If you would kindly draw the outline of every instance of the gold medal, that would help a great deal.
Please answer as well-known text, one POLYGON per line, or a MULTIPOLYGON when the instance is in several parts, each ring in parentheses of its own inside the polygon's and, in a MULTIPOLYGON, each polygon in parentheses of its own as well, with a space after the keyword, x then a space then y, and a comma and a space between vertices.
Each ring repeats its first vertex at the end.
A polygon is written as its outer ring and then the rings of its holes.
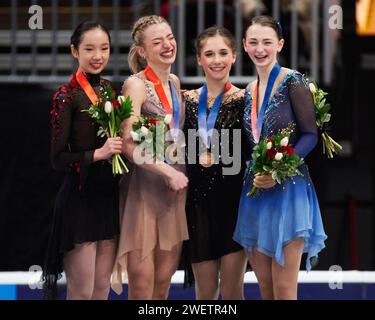
POLYGON ((206 168, 210 167, 214 164, 215 160, 213 154, 211 152, 207 151, 200 154, 199 159, 199 164, 204 167, 206 168))

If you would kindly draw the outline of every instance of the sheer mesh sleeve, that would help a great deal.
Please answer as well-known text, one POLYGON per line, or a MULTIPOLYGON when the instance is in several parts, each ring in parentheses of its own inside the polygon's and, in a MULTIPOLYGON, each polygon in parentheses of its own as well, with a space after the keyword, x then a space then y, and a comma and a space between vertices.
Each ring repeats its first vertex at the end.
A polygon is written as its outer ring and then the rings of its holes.
POLYGON ((315 146, 317 142, 317 132, 316 119, 312 96, 305 81, 301 73, 296 73, 296 75, 292 77, 289 88, 289 92, 292 108, 294 112, 300 136, 295 145, 295 153, 299 155, 300 157, 305 158, 315 146))
POLYGON ((92 162, 94 150, 75 152, 71 152, 69 143, 70 131, 74 109, 74 103, 67 92, 62 92, 61 89, 54 95, 53 106, 51 113, 52 117, 51 125, 52 123, 51 152, 51 164, 54 169, 62 171, 73 171, 80 172, 81 166, 88 165, 92 162))

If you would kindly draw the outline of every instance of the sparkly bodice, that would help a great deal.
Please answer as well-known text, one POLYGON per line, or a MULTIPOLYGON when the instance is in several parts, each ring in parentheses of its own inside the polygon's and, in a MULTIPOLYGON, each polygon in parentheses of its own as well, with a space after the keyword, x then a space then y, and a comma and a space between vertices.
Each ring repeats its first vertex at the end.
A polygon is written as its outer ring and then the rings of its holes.
MULTIPOLYGON (((73 170, 78 171, 82 166, 91 164, 94 150, 104 145, 105 139, 98 137, 97 133, 99 126, 87 113, 82 111, 88 109, 91 103, 86 94, 77 82, 75 75, 73 75, 70 82, 61 87, 55 94, 53 98, 53 106, 51 111, 52 119, 51 159, 53 167, 58 170, 67 171, 73 170)), ((100 88, 105 87, 112 86, 108 80, 103 79, 98 75, 86 74, 87 79, 98 96, 100 88)))
MULTIPOLYGON (((223 175, 223 167, 229 167, 234 164, 224 164, 219 157, 219 162, 208 168, 203 167, 199 164, 199 149, 202 141, 197 135, 195 144, 196 148, 196 159, 188 158, 187 168, 189 177, 189 192, 194 193, 194 198, 199 197, 204 197, 209 193, 225 179, 242 179, 243 171, 245 167, 246 141, 242 125, 244 106, 244 90, 237 89, 230 93, 226 94, 223 98, 214 127, 220 133, 218 143, 220 144, 219 155, 221 157, 223 150, 222 142, 229 146, 229 154, 232 158, 234 154, 233 147, 235 142, 240 149, 240 153, 236 155, 239 166, 239 173, 229 176, 223 175), (241 137, 241 141, 234 141, 234 129, 240 130, 241 137)), ((198 130, 198 103, 199 95, 198 90, 186 91, 184 95, 186 114, 186 118, 184 126, 185 137, 188 141, 189 134, 189 130, 198 130)), ((227 149, 223 152, 227 153, 227 149)))
MULTIPOLYGON (((304 158, 313 148, 316 144, 317 140, 317 131, 315 114, 312 96, 304 79, 301 73, 297 71, 292 71, 285 76, 282 80, 267 104, 263 121, 263 125, 261 134, 261 138, 267 136, 278 133, 279 130, 287 127, 290 122, 296 124, 294 132, 290 135, 290 143, 295 147, 295 153, 304 158)), ((255 141, 252 133, 251 122, 252 94, 250 90, 246 90, 244 100, 245 106, 243 123, 247 137, 250 149, 254 147, 255 141)))

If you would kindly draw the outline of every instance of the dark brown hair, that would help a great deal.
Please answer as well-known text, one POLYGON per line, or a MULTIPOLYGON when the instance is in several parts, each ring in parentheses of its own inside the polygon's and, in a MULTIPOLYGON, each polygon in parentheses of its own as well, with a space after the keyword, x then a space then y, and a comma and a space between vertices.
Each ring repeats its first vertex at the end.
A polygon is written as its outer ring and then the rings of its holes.
POLYGON ((280 22, 276 21, 273 17, 265 15, 260 15, 252 18, 247 26, 245 30, 244 37, 245 38, 246 38, 246 34, 249 28, 253 25, 257 24, 263 26, 272 28, 276 33, 279 40, 284 38, 283 37, 282 30, 280 22))
POLYGON ((230 31, 223 27, 215 26, 213 26, 206 29, 199 34, 195 42, 195 46, 196 54, 199 56, 204 45, 205 40, 212 37, 219 35, 225 39, 226 43, 233 52, 234 53, 236 53, 236 42, 234 37, 230 31))

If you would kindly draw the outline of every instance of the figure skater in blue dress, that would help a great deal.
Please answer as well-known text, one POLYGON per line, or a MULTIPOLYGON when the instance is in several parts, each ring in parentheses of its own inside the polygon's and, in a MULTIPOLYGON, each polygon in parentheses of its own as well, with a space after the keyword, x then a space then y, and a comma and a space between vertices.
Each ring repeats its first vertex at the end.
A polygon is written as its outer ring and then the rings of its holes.
MULTIPOLYGON (((236 227, 233 239, 247 249, 249 260, 257 278, 263 299, 297 299, 297 283, 302 254, 307 252, 306 269, 311 270, 311 262, 325 246, 324 242, 327 237, 324 231, 317 197, 306 163, 299 168, 303 175, 289 178, 281 184, 277 184, 270 175, 254 175, 251 170, 252 165, 251 161, 246 171, 236 227), (246 196, 253 185, 260 189, 255 197, 246 196)), ((255 65, 259 78, 247 86, 245 96, 244 125, 250 147, 254 146, 260 139, 278 133, 280 129, 287 128, 289 123, 295 123, 295 128, 289 139, 296 154, 304 159, 317 144, 317 130, 312 96, 302 75, 297 71, 282 67, 277 63, 277 54, 282 50, 284 43, 280 24, 268 16, 256 16, 251 21, 247 29, 243 43, 244 48, 255 65), (252 113, 253 106, 258 109, 252 113)))

